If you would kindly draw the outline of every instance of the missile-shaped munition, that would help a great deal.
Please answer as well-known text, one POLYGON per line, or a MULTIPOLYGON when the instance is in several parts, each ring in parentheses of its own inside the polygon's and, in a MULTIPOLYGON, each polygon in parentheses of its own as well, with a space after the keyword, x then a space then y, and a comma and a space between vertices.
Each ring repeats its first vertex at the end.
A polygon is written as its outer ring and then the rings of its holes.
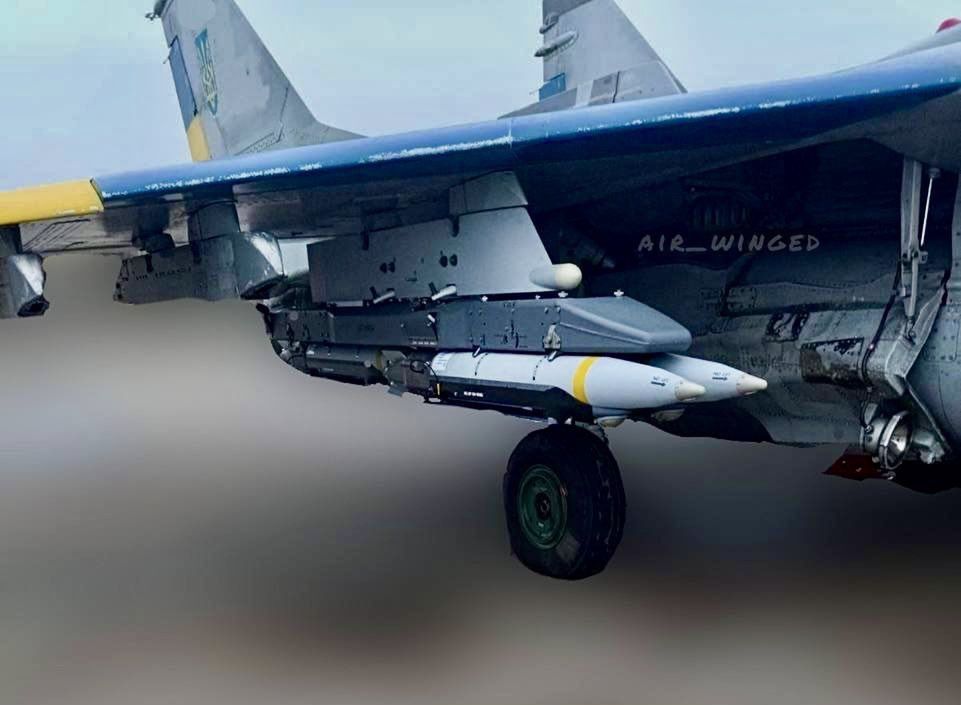
POLYGON ((699 403, 723 401, 752 395, 767 390, 769 384, 765 380, 719 363, 673 354, 661 354, 646 360, 650 365, 684 378, 705 388, 707 393, 694 400, 699 403))
POLYGON ((706 388, 669 371, 650 366, 607 357, 563 356, 552 359, 548 356, 487 353, 476 356, 469 353, 443 353, 434 357, 431 366, 433 375, 441 382, 471 383, 483 388, 484 384, 506 385, 535 392, 558 389, 605 416, 620 412, 663 408, 694 400, 706 394, 706 388))

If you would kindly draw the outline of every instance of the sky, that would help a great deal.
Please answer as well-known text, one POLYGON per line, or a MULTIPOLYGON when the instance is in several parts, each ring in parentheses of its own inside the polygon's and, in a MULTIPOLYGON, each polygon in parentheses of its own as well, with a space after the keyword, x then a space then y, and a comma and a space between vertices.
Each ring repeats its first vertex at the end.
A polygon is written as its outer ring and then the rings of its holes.
MULTIPOLYGON (((530 102, 542 75, 532 52, 539 46, 540 4, 537 0, 488 0, 484 2, 365 0, 242 0, 241 6, 320 120, 363 134, 381 134, 488 119, 530 102)), ((5 168, 0 175, 0 188, 95 175, 188 160, 188 156, 166 59, 162 28, 144 18, 151 1, 85 0, 6 0, 0 4, 0 80, 5 96, 0 150, 5 168)), ((961 4, 947 0, 847 0, 812 0, 802 3, 760 3, 755 0, 675 0, 669 3, 647 0, 622 0, 623 8, 691 90, 792 77, 837 69, 881 57, 934 31, 944 18, 961 13, 961 4)))

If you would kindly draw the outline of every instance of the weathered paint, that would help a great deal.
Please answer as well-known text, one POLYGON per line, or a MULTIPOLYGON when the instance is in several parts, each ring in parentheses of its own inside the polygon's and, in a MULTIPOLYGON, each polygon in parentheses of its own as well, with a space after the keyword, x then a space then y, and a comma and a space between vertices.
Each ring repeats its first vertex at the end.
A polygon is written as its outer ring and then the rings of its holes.
POLYGON ((104 206, 96 190, 90 181, 72 181, 58 184, 21 189, 7 192, 0 192, 0 225, 15 225, 74 216, 99 214, 103 212, 104 206))
POLYGON ((196 162, 210 161, 211 157, 211 153, 204 130, 201 116, 197 114, 191 122, 187 130, 187 135, 189 147, 192 159, 196 162))
MULTIPOLYGON (((87 181, 0 195, 2 222, 8 224, 101 212, 102 208, 152 201, 160 197, 180 199, 201 188, 245 186, 257 190, 305 188, 332 183, 351 183, 389 177, 426 175, 515 168, 521 165, 655 152, 669 147, 675 150, 737 143, 748 144, 801 139, 922 104, 961 90, 961 47, 955 45, 827 76, 590 108, 293 149, 101 177, 93 180, 103 202, 87 181)), ((190 128, 192 152, 195 158, 205 156, 198 120, 190 128)))
POLYGON ((411 133, 278 151, 200 164, 183 165, 102 177, 95 180, 108 206, 151 201, 161 197, 181 198, 196 188, 243 186, 257 190, 300 188, 392 178, 514 168, 522 165, 590 159, 737 144, 750 145, 804 139, 923 104, 961 90, 961 46, 955 45, 826 76, 683 95, 411 133))
POLYGON ((318 122, 235 2, 223 0, 165 3, 162 13, 155 13, 161 18, 170 53, 170 63, 185 128, 190 128, 199 115, 203 116, 207 139, 202 141, 195 127, 190 134, 191 155, 195 160, 218 159, 270 149, 290 148, 308 144, 320 144, 358 136, 318 122))

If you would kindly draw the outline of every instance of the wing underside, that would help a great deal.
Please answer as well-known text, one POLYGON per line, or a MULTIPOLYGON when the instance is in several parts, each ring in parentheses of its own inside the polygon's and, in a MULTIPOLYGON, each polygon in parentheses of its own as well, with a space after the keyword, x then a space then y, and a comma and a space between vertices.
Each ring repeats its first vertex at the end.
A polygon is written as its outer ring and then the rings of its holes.
POLYGON ((935 150, 917 157, 945 167, 961 168, 961 150, 952 128, 961 114, 956 94, 961 85, 961 52, 952 46, 819 78, 677 96, 413 133, 286 150, 212 162, 180 165, 0 194, 0 227, 19 229, 23 252, 53 254, 77 251, 128 252, 151 233, 166 232, 177 242, 187 242, 190 215, 212 203, 235 202, 242 230, 275 232, 280 237, 321 237, 363 232, 432 219, 445 208, 451 187, 487 173, 509 171, 518 175, 534 211, 571 205, 604 195, 769 154, 833 140, 871 138, 899 147, 935 150))

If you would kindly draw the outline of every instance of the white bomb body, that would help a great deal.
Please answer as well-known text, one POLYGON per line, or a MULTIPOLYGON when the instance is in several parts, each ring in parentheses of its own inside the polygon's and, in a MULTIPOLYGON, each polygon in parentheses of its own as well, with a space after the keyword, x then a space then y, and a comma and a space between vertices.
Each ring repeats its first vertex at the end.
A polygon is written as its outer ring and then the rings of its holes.
POLYGON ((436 356, 431 363, 432 373, 438 381, 464 384, 513 386, 534 392, 555 389, 560 390, 579 402, 596 410, 599 416, 607 417, 619 412, 626 415, 634 411, 671 407, 701 397, 706 389, 664 369, 608 357, 564 356, 555 357, 518 354, 485 353, 476 356, 469 353, 443 353, 436 356))

